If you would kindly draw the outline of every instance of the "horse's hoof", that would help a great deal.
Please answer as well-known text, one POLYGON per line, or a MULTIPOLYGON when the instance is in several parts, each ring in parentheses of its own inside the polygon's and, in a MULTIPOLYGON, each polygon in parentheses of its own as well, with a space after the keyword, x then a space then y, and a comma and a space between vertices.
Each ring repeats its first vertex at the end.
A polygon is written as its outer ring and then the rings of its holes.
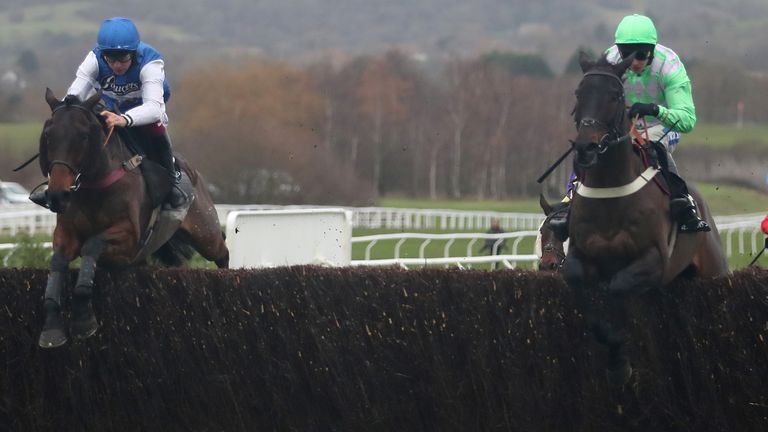
POLYGON ((73 321, 71 327, 71 333, 74 338, 79 339, 85 339, 95 334, 99 326, 96 318, 93 314, 90 317, 84 320, 73 321))
POLYGON ((39 346, 46 349, 59 347, 63 345, 67 342, 67 338, 66 334, 63 329, 59 328, 51 328, 49 329, 45 329, 41 332, 38 343, 39 346))
POLYGON ((622 387, 628 383, 632 375, 633 371, 632 367, 628 361, 625 361, 620 364, 612 367, 609 367, 606 371, 606 375, 608 382, 612 385, 616 387, 622 387))

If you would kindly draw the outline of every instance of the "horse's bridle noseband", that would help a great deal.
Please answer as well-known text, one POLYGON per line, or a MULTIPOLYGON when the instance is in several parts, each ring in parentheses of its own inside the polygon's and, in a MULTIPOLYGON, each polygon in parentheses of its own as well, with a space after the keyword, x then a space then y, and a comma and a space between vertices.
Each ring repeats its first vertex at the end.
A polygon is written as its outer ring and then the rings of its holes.
POLYGON ((80 189, 81 185, 81 179, 82 171, 74 168, 68 163, 64 161, 60 160, 52 160, 49 164, 47 171, 48 171, 47 177, 50 179, 50 173, 54 165, 62 165, 66 167, 73 174, 75 178, 73 184, 69 189, 70 192, 74 192, 80 189))

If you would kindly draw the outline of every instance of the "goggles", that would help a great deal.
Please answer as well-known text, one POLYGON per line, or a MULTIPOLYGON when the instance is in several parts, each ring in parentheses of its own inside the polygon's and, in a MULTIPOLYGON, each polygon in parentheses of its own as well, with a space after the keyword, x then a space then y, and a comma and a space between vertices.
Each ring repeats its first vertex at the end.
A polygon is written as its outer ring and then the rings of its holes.
POLYGON ((128 52, 122 52, 118 53, 103 53, 103 57, 106 62, 111 64, 116 63, 126 63, 132 59, 132 53, 128 52))
MULTIPOLYGON (((635 60, 643 61, 648 59, 650 56, 650 52, 648 51, 635 51, 635 60)), ((633 54, 631 53, 633 52, 622 52, 621 55, 623 59, 625 59, 633 54)))
POLYGON ((643 61, 649 59, 653 51, 654 46, 649 44, 617 44, 622 58, 623 59, 630 57, 634 52, 635 56, 635 60, 643 61))

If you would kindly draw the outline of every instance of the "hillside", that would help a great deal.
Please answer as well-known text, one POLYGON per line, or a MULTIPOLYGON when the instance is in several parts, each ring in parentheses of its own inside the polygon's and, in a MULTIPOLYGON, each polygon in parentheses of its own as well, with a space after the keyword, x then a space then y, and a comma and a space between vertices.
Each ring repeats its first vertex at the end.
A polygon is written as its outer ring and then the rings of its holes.
POLYGON ((28 49, 37 53, 44 70, 53 68, 56 73, 70 73, 74 60, 61 62, 62 56, 77 56, 92 43, 100 20, 107 16, 128 15, 136 19, 145 38, 168 53, 187 61, 197 58, 205 58, 222 51, 260 53, 270 57, 299 61, 328 56, 339 59, 363 53, 378 53, 395 46, 437 60, 497 49, 542 53, 555 71, 560 71, 571 53, 580 45, 601 49, 611 41, 614 27, 622 15, 633 12, 644 12, 655 18, 663 42, 674 47, 688 57, 729 60, 755 70, 768 67, 768 41, 760 30, 768 23, 768 3, 762 0, 736 0, 712 1, 680 0, 671 5, 661 0, 628 1, 620 0, 546 0, 535 2, 524 0, 393 0, 385 2, 362 2, 358 0, 201 0, 133 1, 129 12, 116 0, 94 1, 6 0, 0 9, 0 66, 6 67, 16 61, 20 52, 28 49))

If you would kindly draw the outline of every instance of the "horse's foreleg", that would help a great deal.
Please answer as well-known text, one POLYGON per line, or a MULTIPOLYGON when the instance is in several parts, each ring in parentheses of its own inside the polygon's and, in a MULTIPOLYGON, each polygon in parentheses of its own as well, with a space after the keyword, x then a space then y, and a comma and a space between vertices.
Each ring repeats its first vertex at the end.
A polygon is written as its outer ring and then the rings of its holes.
POLYGON ((588 284, 595 284, 598 279, 597 270, 594 266, 583 262, 577 257, 569 253, 563 265, 562 273, 568 285, 575 290, 575 297, 577 309, 582 313, 587 327, 593 335, 596 341, 607 348, 609 353, 609 360, 607 370, 607 378, 613 384, 621 386, 628 380, 632 372, 626 353, 626 334, 622 317, 623 303, 617 296, 613 295, 608 298, 610 317, 596 311, 590 293, 587 292, 588 284))
POLYGON ((658 249, 651 248, 633 262, 616 273, 611 280, 608 286, 610 292, 618 295, 627 294, 642 294, 653 288, 659 288, 664 274, 664 265, 661 253, 658 249))
POLYGON ((585 321, 587 327, 593 334, 599 343, 610 346, 608 339, 605 335, 606 324, 599 319, 589 295, 586 290, 586 285, 588 280, 594 284, 596 280, 595 269, 587 266, 576 256, 569 253, 564 262, 562 270, 562 274, 568 286, 574 289, 577 310, 581 313, 585 321))
POLYGON ((43 348, 54 348, 62 345, 67 342, 67 338, 61 313, 62 303, 61 299, 66 280, 69 260, 62 249, 57 249, 54 253, 50 265, 50 272, 48 276, 44 297, 43 308, 45 312, 45 321, 38 342, 39 346, 43 348))
POLYGON ((76 285, 73 291, 72 306, 72 335, 77 338, 86 338, 94 334, 98 328, 98 324, 93 310, 92 299, 96 263, 104 248, 105 242, 101 236, 95 236, 87 240, 83 245, 81 252, 81 263, 76 285))
POLYGON ((561 271, 564 279, 569 287, 574 290, 577 310, 581 312, 587 322, 587 326, 591 326, 591 322, 594 321, 592 310, 593 310, 591 303, 588 299, 586 288, 588 277, 588 269, 582 261, 576 254, 569 251, 563 263, 561 271))
POLYGON ((608 285, 607 316, 598 322, 593 330, 597 340, 608 347, 610 356, 608 371, 608 377, 611 382, 617 385, 624 385, 630 377, 632 372, 628 355, 626 351, 628 336, 626 323, 628 319, 627 308, 628 295, 644 293, 651 289, 659 287, 662 279, 664 270, 662 256, 658 249, 649 249, 646 253, 615 274, 608 285))

